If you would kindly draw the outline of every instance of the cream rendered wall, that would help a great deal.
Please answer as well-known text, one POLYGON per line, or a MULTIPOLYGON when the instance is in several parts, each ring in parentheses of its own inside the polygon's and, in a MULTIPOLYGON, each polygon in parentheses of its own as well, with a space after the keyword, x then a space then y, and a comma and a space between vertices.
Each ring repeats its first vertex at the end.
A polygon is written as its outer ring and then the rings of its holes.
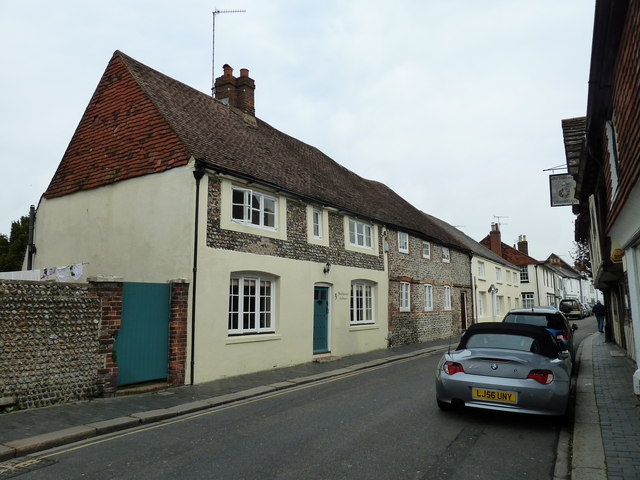
POLYGON ((34 269, 87 262, 81 282, 95 275, 121 276, 125 281, 152 282, 163 282, 178 278, 190 279, 193 259, 193 229, 195 201, 195 183, 192 164, 160 173, 129 179, 106 186, 51 199, 42 198, 37 210, 34 236, 37 252, 33 260, 34 269))
POLYGON ((197 316, 195 360, 195 382, 199 383, 229 376, 309 362, 313 360, 313 306, 314 284, 321 283, 330 285, 329 346, 332 355, 341 356, 385 348, 388 328, 388 286, 387 272, 333 265, 328 275, 323 273, 324 263, 319 263, 217 249, 203 248, 199 254, 196 308, 197 316), (276 277, 275 334, 228 336, 229 281, 231 273, 239 271, 262 272, 276 277), (376 283, 375 296, 375 324, 350 326, 350 296, 351 280, 366 279, 376 283))
POLYGON ((474 286, 474 313, 477 323, 484 322, 501 321, 509 309, 521 306, 520 297, 520 293, 519 270, 504 265, 490 260, 483 257, 474 256, 472 258, 472 271, 474 286), (492 294, 488 291, 492 285, 499 290, 495 294, 496 300, 500 302, 500 313, 496 315, 494 312, 494 307, 492 303, 492 294), (484 293, 484 306, 482 315, 479 314, 478 304, 481 293, 484 293), (484 276, 479 276, 479 262, 484 263, 484 276), (498 280, 496 274, 496 268, 500 268, 502 273, 502 279, 498 280), (507 276, 507 271, 511 274, 507 276))

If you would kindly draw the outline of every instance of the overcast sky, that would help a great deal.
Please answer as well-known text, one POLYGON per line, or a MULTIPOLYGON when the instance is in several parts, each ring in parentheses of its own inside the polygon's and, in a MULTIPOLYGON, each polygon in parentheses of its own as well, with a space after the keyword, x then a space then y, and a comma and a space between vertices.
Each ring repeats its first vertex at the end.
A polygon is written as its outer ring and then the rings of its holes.
POLYGON ((594 7, 594 0, 385 0, 246 0, 209 2, 202 0, 111 0, 107 2, 80 0, 0 0, 0 192, 0 233, 9 234, 11 222, 28 213, 31 203, 37 206, 114 51, 119 50, 141 62, 203 92, 211 93, 212 60, 218 77, 227 62, 238 76, 240 68, 248 68, 256 84, 256 116, 287 134, 314 146, 361 176, 383 182, 421 210, 447 221, 478 241, 488 234, 492 222, 500 222, 503 241, 513 245, 522 234, 527 236, 531 256, 542 261, 554 252, 572 264, 574 218, 569 207, 550 207, 547 169, 565 164, 561 119, 585 115, 594 7), (212 11, 243 10, 247 12, 215 15, 215 55, 212 59, 212 11))

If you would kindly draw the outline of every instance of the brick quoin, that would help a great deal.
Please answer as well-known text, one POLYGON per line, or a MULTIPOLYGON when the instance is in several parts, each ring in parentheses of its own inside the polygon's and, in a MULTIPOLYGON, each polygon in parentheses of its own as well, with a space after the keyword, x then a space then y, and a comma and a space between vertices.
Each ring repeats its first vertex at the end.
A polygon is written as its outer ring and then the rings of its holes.
POLYGON ((98 395, 111 396, 115 394, 117 388, 118 366, 114 360, 113 349, 115 343, 114 334, 120 330, 121 324, 122 302, 122 282, 116 282, 90 281, 91 289, 89 295, 100 297, 102 308, 102 316, 101 329, 99 341, 99 351, 104 357, 104 367, 98 371, 97 387, 98 391, 98 395))
POLYGON ((170 304, 169 333, 169 350, 168 375, 167 382, 175 386, 185 384, 185 373, 187 354, 187 331, 188 309, 189 285, 186 281, 178 280, 171 282, 170 293, 171 297, 170 304))

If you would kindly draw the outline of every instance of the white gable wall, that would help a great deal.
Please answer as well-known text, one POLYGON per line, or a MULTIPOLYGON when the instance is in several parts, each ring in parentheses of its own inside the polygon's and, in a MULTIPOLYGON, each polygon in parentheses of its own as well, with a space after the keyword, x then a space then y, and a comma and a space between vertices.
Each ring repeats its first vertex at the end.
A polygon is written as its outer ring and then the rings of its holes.
POLYGON ((148 282, 163 282, 178 278, 190 279, 193 254, 193 230, 195 203, 194 179, 191 165, 155 174, 130 179, 102 187, 51 199, 42 199, 37 209, 34 236, 37 252, 33 259, 33 269, 39 269, 85 262, 83 282, 90 276, 103 275, 122 277, 125 281, 148 282))

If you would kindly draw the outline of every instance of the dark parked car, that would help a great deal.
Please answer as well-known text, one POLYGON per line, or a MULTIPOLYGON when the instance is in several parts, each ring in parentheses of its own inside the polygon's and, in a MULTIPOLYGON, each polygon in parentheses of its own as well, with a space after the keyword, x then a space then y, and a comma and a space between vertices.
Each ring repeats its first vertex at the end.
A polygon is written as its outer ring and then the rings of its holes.
POLYGON ((559 311, 550 309, 546 307, 536 307, 532 308, 527 308, 513 309, 504 317, 503 322, 510 323, 524 324, 540 326, 545 328, 550 332, 557 341, 562 342, 564 348, 570 352, 572 358, 575 362, 575 351, 573 337, 573 333, 578 327, 574 324, 570 326, 566 317, 559 311))
POLYGON ((560 301, 559 309, 566 317, 580 319, 584 317, 584 313, 583 308, 578 300, 572 299, 564 299, 560 301))
POLYGON ((439 363, 436 373, 436 399, 439 407, 446 410, 455 407, 468 407, 544 415, 563 415, 566 411, 569 398, 572 363, 569 353, 559 349, 556 340, 545 328, 523 324, 488 322, 473 325, 465 331, 456 350, 445 353, 439 363))

